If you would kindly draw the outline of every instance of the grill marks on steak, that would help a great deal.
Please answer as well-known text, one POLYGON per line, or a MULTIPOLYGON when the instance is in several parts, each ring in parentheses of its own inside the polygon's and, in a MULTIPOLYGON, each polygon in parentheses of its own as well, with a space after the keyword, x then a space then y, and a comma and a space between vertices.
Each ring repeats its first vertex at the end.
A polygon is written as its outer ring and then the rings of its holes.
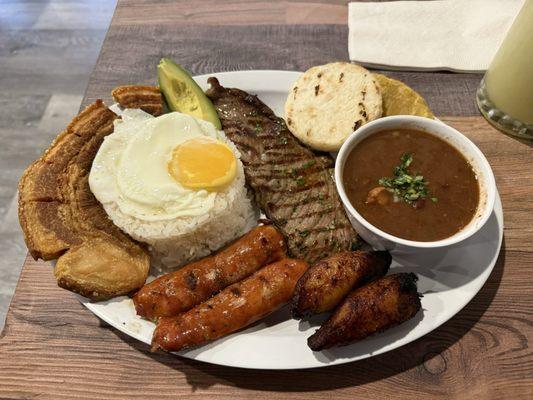
POLYGON ((287 240, 290 253, 295 257, 303 259, 311 263, 337 252, 350 249, 357 245, 357 235, 348 220, 336 191, 332 175, 332 160, 328 157, 315 155, 312 151, 305 147, 289 132, 283 119, 278 117, 263 103, 256 97, 238 89, 228 89, 221 86, 216 78, 209 78, 210 88, 206 93, 215 106, 226 135, 239 149, 244 166, 247 183, 254 191, 256 201, 265 213, 282 232, 287 240))

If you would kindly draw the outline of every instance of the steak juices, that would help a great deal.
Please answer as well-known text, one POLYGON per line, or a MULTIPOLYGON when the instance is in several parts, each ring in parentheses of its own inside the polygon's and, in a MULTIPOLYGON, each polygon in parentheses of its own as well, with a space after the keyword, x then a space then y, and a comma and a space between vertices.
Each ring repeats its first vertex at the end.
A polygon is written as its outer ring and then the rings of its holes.
POLYGON ((460 152, 451 145, 435 136, 421 131, 401 129, 380 131, 362 140, 349 154, 344 165, 343 182, 347 197, 353 206, 368 222, 381 230, 397 237, 409 240, 426 242, 442 240, 454 235, 468 225, 476 213, 480 196, 479 184, 471 165, 460 152))

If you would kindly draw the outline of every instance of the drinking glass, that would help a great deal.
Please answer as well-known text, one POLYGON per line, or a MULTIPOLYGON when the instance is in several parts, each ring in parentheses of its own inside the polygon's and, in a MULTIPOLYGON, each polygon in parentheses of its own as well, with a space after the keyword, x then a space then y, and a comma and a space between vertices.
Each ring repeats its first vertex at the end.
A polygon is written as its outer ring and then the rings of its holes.
POLYGON ((503 132, 525 139, 533 140, 533 0, 526 0, 495 56, 478 89, 476 98, 478 107, 486 120, 503 132))

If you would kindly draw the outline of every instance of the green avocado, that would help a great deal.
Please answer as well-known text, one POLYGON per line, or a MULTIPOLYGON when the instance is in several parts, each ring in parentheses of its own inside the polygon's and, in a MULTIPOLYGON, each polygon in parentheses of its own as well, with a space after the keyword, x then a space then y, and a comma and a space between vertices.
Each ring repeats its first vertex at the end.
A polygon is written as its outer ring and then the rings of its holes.
POLYGON ((163 58, 158 65, 158 82, 161 90, 170 109, 202 119, 212 123, 217 129, 221 130, 221 124, 216 111, 212 103, 206 96, 203 91, 193 79, 189 73, 179 65, 169 59, 163 58))

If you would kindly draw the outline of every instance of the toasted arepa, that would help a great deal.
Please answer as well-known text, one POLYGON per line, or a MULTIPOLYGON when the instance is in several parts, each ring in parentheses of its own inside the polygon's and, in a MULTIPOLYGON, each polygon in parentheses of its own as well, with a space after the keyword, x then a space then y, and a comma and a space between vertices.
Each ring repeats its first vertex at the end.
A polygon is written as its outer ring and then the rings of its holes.
POLYGON ((285 106, 285 116, 288 128, 299 140, 313 149, 324 151, 337 151, 351 133, 367 123, 382 116, 382 100, 379 86, 370 72, 361 66, 344 62, 336 62, 310 68, 295 82, 290 91, 285 106))

